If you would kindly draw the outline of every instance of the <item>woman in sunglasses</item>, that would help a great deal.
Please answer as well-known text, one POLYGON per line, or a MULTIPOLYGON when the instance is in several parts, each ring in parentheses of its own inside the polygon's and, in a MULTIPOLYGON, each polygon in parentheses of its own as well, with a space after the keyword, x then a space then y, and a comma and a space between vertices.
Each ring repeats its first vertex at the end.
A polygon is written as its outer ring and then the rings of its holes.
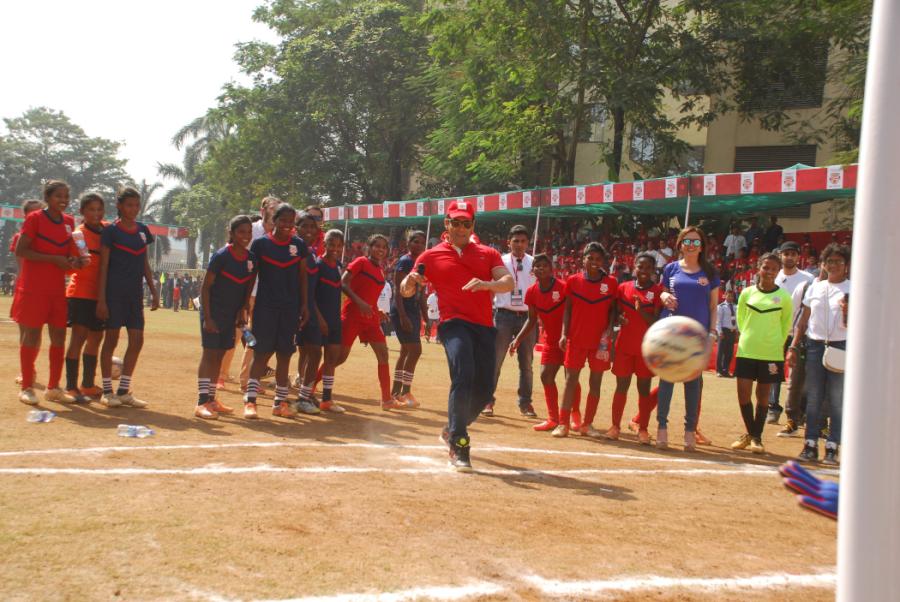
MULTIPOLYGON (((665 267, 661 281, 664 288, 661 298, 664 307, 661 318, 673 315, 686 316, 698 321, 715 337, 716 333, 711 318, 716 312, 720 282, 718 274, 705 255, 707 244, 705 234, 698 227, 690 226, 680 231, 676 244, 680 257, 679 261, 670 263, 665 267)), ((702 384, 702 376, 698 374, 696 378, 684 382, 685 404, 685 425, 684 444, 686 450, 694 450, 697 442, 696 433, 702 384)), ((660 379, 658 390, 658 404, 657 415, 658 421, 657 446, 662 449, 668 448, 667 421, 671 400, 674 390, 674 383, 660 379)))

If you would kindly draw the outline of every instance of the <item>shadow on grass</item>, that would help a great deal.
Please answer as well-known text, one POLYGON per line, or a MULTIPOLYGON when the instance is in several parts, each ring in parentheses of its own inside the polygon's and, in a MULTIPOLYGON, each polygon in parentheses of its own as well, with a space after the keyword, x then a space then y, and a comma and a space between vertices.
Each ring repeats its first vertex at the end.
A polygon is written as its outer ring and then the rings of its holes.
POLYGON ((631 489, 607 483, 599 483, 587 481, 530 468, 512 465, 485 458, 477 457, 477 449, 473 449, 476 475, 499 480, 510 486, 521 489, 537 490, 542 487, 550 487, 572 491, 582 495, 598 496, 619 501, 634 501, 638 499, 632 493, 631 489), (477 471, 480 465, 488 465, 500 470, 523 471, 515 474, 496 474, 477 471))

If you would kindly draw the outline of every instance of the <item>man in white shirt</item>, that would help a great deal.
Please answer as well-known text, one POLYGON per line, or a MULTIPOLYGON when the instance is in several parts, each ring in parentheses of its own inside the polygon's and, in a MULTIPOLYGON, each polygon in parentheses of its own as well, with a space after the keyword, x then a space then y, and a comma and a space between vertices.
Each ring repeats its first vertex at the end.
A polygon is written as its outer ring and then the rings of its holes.
POLYGON ((725 256, 726 262, 734 259, 737 253, 738 249, 747 249, 747 243, 744 236, 741 234, 741 230, 739 224, 733 224, 731 232, 726 238, 724 242, 725 256))
POLYGON ((730 289, 726 294, 726 300, 717 306, 717 313, 716 328, 718 335, 717 357, 716 366, 717 376, 724 377, 731 377, 730 367, 733 356, 737 332, 735 300, 735 293, 730 289))
MULTIPOLYGON (((426 301, 427 309, 427 318, 425 331, 426 335, 426 342, 430 344, 431 340, 432 326, 438 324, 440 320, 440 316, 437 293, 433 291, 428 297, 426 301)), ((439 337, 435 334, 434 342, 440 342, 439 337)))
MULTIPOLYGON (((792 296, 796 289, 813 280, 813 276, 807 272, 799 269, 800 249, 798 243, 791 241, 787 241, 780 246, 779 251, 783 266, 776 277, 775 284, 784 289, 792 296)), ((780 401, 781 383, 774 383, 770 390, 767 424, 778 424, 783 411, 780 401)), ((793 337, 789 336, 785 344, 785 353, 792 342, 793 337)))
MULTIPOLYGON (((532 271, 533 257, 526 252, 530 238, 528 231, 524 226, 518 225, 510 229, 508 240, 510 253, 502 255, 502 262, 513 276, 514 288, 510 293, 495 294, 494 299, 494 321, 497 332, 496 342, 495 389, 510 343, 518 334, 527 320, 529 307, 524 303, 524 297, 527 290, 535 281, 532 271)), ((523 416, 536 417, 532 402, 533 380, 533 350, 536 343, 537 329, 533 329, 531 333, 522 341, 517 351, 519 371, 518 402, 520 412, 523 416)), ((482 410, 483 415, 492 416, 496 399, 495 398, 482 410)))

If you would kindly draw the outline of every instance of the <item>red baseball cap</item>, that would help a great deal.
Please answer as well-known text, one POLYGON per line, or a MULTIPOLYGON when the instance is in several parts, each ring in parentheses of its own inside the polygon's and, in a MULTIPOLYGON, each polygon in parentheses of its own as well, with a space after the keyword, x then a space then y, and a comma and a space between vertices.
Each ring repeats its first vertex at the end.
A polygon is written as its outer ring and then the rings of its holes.
POLYGON ((450 219, 463 218, 470 220, 474 220, 475 208, 471 202, 463 200, 455 200, 451 202, 447 211, 447 215, 450 219))

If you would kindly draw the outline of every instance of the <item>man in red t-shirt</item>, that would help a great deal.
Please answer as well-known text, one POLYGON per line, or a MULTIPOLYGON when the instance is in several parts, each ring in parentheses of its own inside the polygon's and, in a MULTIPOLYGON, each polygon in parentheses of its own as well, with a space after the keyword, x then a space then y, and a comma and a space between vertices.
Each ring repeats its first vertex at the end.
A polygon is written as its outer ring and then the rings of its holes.
POLYGON ((621 327, 615 345, 615 355, 612 370, 617 382, 612 407, 612 425, 605 434, 607 438, 614 440, 619 438, 622 416, 626 403, 632 375, 636 376, 639 396, 640 429, 638 435, 641 444, 651 444, 648 429, 649 417, 653 407, 650 389, 653 374, 644 361, 641 349, 643 338, 650 325, 656 320, 662 308, 660 296, 663 290, 662 285, 653 283, 656 263, 653 255, 648 252, 638 255, 636 262, 636 280, 622 283, 618 286, 617 297, 621 327))
POLYGON ((591 424, 599 404, 599 395, 603 372, 610 369, 611 345, 611 334, 616 310, 615 301, 618 282, 604 271, 608 255, 602 245, 592 242, 585 246, 583 253, 583 272, 570 276, 565 284, 566 304, 560 346, 565 349, 564 365, 567 371, 566 386, 562 407, 560 411, 560 423, 552 433, 556 437, 566 437, 569 432, 569 421, 581 370, 587 360, 590 369, 589 388, 583 421, 577 431, 581 434, 599 438, 600 434, 591 424))
POLYGON ((469 435, 467 429, 491 399, 494 391, 495 347, 496 332, 493 326, 492 293, 511 292, 515 283, 496 250, 472 241, 475 219, 475 208, 470 202, 459 200, 450 203, 444 222, 448 239, 419 255, 413 270, 403 279, 400 293, 405 297, 414 296, 417 285, 424 285, 426 277, 437 293, 440 315, 439 333, 448 361, 451 381, 448 404, 448 423, 441 436, 448 444, 451 465, 459 471, 471 471, 469 435))

